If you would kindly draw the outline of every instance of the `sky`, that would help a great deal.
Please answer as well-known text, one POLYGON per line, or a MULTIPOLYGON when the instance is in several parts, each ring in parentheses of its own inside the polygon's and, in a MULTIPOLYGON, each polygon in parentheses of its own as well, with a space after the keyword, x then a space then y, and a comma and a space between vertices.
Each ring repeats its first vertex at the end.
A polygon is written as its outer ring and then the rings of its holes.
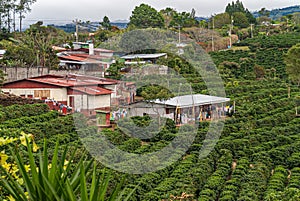
MULTIPOLYGON (((25 15, 24 25, 33 24, 40 20, 44 22, 45 25, 50 23, 59 24, 72 23, 72 21, 77 19, 83 21, 92 21, 101 22, 104 16, 109 16, 110 21, 123 20, 129 20, 131 14, 134 8, 142 3, 148 4, 158 10, 168 7, 174 8, 175 10, 180 12, 185 11, 189 12, 194 8, 196 12, 196 16, 207 17, 216 14, 224 12, 227 4, 232 2, 232 0, 143 0, 145 1, 137 0, 49 0, 36 0, 38 1, 31 6, 31 12, 25 15)), ((281 8, 300 4, 299 0, 242 0, 243 5, 251 11, 257 11, 263 8, 269 9, 281 8)))

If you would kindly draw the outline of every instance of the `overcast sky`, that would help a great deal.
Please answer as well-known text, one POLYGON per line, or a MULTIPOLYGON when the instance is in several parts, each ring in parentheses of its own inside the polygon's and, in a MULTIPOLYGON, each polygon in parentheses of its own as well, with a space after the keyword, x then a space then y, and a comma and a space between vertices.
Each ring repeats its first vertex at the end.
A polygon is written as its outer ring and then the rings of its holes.
MULTIPOLYGON (((108 16, 111 21, 120 20, 128 20, 134 8, 142 3, 145 3, 153 7, 158 10, 168 7, 171 7, 178 11, 186 11, 190 12, 193 7, 196 11, 196 16, 210 16, 213 14, 224 12, 226 5, 232 2, 232 0, 146 0, 142 1, 138 0, 36 0, 38 1, 31 6, 32 10, 26 17, 24 21, 25 24, 32 24, 39 20, 43 21, 47 24, 52 23, 61 23, 72 22, 72 20, 79 19, 83 21, 101 21, 105 15, 108 16)), ((300 4, 299 0, 243 0, 243 5, 251 11, 255 11, 264 7, 268 9, 281 8, 300 4)))

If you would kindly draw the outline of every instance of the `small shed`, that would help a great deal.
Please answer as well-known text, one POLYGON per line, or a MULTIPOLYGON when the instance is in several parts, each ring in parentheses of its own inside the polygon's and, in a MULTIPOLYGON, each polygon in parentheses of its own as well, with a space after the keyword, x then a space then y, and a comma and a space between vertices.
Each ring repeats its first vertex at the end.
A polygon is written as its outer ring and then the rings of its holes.
POLYGON ((111 127, 110 120, 110 111, 101 110, 97 110, 95 111, 96 113, 97 126, 101 128, 110 127, 111 127))

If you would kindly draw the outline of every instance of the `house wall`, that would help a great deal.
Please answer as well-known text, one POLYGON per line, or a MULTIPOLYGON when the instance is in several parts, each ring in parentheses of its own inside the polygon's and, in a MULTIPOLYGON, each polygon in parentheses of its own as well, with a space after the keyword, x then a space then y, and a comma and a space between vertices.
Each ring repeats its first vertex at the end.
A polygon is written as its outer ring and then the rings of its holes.
POLYGON ((145 113, 151 116, 151 115, 156 116, 159 114, 160 116, 164 116, 166 113, 166 109, 163 105, 153 104, 149 104, 141 102, 141 103, 132 104, 130 107, 126 108, 127 112, 127 114, 129 117, 134 116, 143 116, 144 114, 145 113))
POLYGON ((116 84, 114 85, 105 85, 103 86, 104 88, 112 90, 113 93, 111 94, 111 98, 116 98, 117 96, 117 85, 116 84))
POLYGON ((13 88, 3 88, 2 91, 4 92, 13 94, 18 96, 25 95, 25 97, 31 96, 31 94, 33 98, 40 99, 43 97, 50 99, 53 99, 59 101, 66 101, 67 99, 67 90, 64 88, 34 88, 36 89, 28 88, 30 89, 23 88, 19 89, 13 88))
MULTIPOLYGON (((84 110, 96 109, 99 108, 110 107, 110 94, 106 95, 102 95, 96 96, 83 94, 81 95, 70 95, 67 97, 74 96, 74 104, 75 110, 79 111, 84 110)), ((69 97, 68 100, 68 104, 70 104, 69 101, 69 97)))
MULTIPOLYGON (((50 73, 51 74, 64 75, 70 73, 81 74, 90 75, 98 77, 104 77, 104 72, 94 71, 85 71, 81 69, 73 70, 50 70, 46 67, 34 67, 30 68, 16 67, 0 67, 0 71, 1 70, 6 74, 5 78, 5 82, 9 82, 37 76, 45 75, 50 73)), ((104 67, 107 68, 109 67, 104 67)))
POLYGON ((96 55, 97 55, 110 58, 113 56, 113 52, 109 52, 99 51, 96 49, 94 49, 95 56, 96 55))
POLYGON ((161 116, 163 116, 166 112, 165 113, 165 108, 129 108, 131 109, 127 109, 128 114, 130 117, 133 116, 144 116, 144 113, 149 114, 147 115, 153 116, 151 115, 155 116, 159 114, 161 116))

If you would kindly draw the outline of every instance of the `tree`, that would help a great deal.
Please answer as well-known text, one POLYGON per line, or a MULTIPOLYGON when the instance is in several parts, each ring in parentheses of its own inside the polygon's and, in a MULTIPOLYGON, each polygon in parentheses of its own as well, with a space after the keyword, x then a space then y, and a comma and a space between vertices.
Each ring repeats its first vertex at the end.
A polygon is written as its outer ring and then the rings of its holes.
POLYGON ((260 8, 262 9, 258 12, 261 18, 263 16, 269 17, 270 15, 270 11, 266 10, 266 8, 260 8))
POLYGON ((216 41, 217 40, 221 38, 219 33, 215 31, 209 29, 193 27, 189 27, 191 28, 185 28, 184 31, 186 33, 193 39, 197 42, 210 42, 212 39, 212 35, 216 41))
POLYGON ((212 18, 214 18, 214 24, 215 28, 222 28, 222 27, 231 23, 230 16, 229 14, 225 12, 226 13, 221 13, 216 15, 212 18))
POLYGON ((175 96, 167 89, 161 86, 157 85, 149 85, 147 86, 146 86, 142 89, 141 96, 146 100, 152 101, 157 99, 162 100, 167 100, 175 96))
POLYGON ((197 25, 198 22, 197 21, 194 16, 195 15, 195 11, 192 11, 192 13, 186 12, 178 13, 176 12, 173 17, 173 19, 170 24, 170 26, 177 26, 179 25, 183 27, 191 27, 197 25))
POLYGON ((256 19, 255 18, 249 10, 244 7, 243 3, 238 0, 235 2, 229 3, 226 8, 225 11, 227 13, 231 16, 234 16, 235 25, 243 28, 247 25, 248 27, 251 22, 251 24, 255 24, 256 23, 256 19), (235 14, 238 13, 240 14, 235 14), (241 23, 236 23, 239 22, 241 23))
POLYGON ((110 74, 107 76, 105 76, 113 79, 121 79, 121 75, 120 70, 125 67, 125 66, 124 62, 116 61, 116 63, 111 64, 109 68, 105 71, 110 74))
POLYGON ((298 86, 300 86, 300 43, 297 43, 299 44, 292 46, 288 51, 286 55, 285 53, 284 59, 286 66, 286 71, 290 78, 293 82, 297 83, 298 86))
POLYGON ((102 27, 106 30, 111 30, 111 26, 109 18, 106 16, 104 16, 103 21, 100 23, 102 27))
POLYGON ((249 26, 249 22, 245 13, 241 12, 237 12, 233 13, 234 25, 239 27, 241 28, 245 28, 249 26))
POLYGON ((3 41, 1 45, 7 50, 2 61, 5 65, 10 66, 26 67, 29 68, 33 66, 40 66, 52 68, 57 68, 59 61, 57 57, 55 52, 52 47, 53 45, 60 44, 66 41, 67 37, 65 32, 61 30, 57 29, 53 27, 46 27, 41 25, 44 24, 40 21, 35 24, 31 25, 29 29, 24 32, 16 34, 15 38, 10 41, 3 41))
POLYGON ((245 12, 245 7, 244 9, 243 3, 238 0, 236 2, 232 2, 231 4, 229 3, 225 9, 225 12, 231 14, 229 15, 233 15, 233 13, 238 12, 245 12))
POLYGON ((9 32, 10 32, 13 24, 13 31, 15 31, 16 23, 16 14, 19 14, 19 26, 20 32, 22 29, 22 20, 25 18, 24 13, 26 13, 30 11, 30 7, 34 2, 35 4, 36 0, 1 0, 0 3, 0 28, 1 32, 3 27, 4 28, 9 32))
POLYGON ((176 12, 173 8, 167 7, 167 8, 160 10, 160 12, 164 19, 166 29, 167 28, 170 26, 171 21, 172 21, 174 16, 176 12))
POLYGON ((140 6, 136 6, 134 10, 132 11, 132 15, 130 16, 130 20, 129 25, 132 25, 138 28, 146 28, 150 27, 157 28, 155 27, 160 28, 164 27, 164 20, 161 14, 154 9, 154 8, 150 6, 145 4, 141 4, 140 6))
POLYGON ((154 46, 153 43, 154 40, 151 34, 145 30, 134 30, 130 32, 127 32, 123 34, 119 44, 121 48, 125 51, 129 53, 136 53, 141 52, 146 53, 143 51, 153 49, 154 46))

